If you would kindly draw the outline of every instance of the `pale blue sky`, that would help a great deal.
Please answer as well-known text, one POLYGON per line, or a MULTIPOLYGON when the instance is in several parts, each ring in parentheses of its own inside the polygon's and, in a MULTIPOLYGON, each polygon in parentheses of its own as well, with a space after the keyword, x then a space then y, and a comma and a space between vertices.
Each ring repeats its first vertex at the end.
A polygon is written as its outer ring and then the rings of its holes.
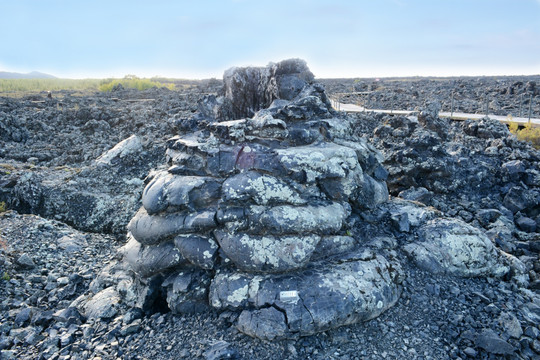
POLYGON ((262 0, 122 1, 0 0, 0 70, 26 72, 35 70, 72 78, 122 76, 126 74, 196 78, 220 77, 226 68, 237 65, 261 65, 292 57, 304 58, 317 77, 366 77, 432 75, 467 75, 540 74, 540 0, 360 0, 354 1, 262 0))

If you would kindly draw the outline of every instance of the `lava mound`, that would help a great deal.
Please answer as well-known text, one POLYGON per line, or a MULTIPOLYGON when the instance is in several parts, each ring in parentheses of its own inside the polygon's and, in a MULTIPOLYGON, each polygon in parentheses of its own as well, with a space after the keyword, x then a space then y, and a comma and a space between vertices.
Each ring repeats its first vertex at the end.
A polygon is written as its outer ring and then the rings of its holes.
POLYGON ((128 244, 123 248, 125 260, 136 274, 140 304, 151 296, 161 298, 174 313, 205 311, 208 306, 237 313, 237 328, 246 334, 264 339, 286 338, 306 335, 376 317, 398 301, 403 275, 396 246, 374 246, 382 237, 386 220, 409 235, 405 251, 420 266, 439 272, 458 273, 465 276, 503 275, 508 269, 497 263, 497 252, 483 234, 456 220, 443 220, 433 211, 408 202, 389 200, 381 154, 362 138, 354 138, 349 120, 333 110, 322 86, 313 82, 313 75, 302 60, 288 60, 261 68, 234 68, 225 72, 223 92, 217 96, 209 96, 200 103, 197 121, 188 122, 184 132, 168 141, 166 165, 150 174, 142 196, 142 206, 128 225, 128 244))

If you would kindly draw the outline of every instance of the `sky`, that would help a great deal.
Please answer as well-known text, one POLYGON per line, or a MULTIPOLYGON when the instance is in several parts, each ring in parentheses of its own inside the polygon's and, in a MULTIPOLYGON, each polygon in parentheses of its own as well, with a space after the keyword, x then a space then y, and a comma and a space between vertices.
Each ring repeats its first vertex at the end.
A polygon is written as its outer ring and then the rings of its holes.
POLYGON ((345 77, 500 75, 525 75, 540 74, 540 0, 285 0, 176 0, 128 1, 120 0, 66 1, 56 0, 0 0, 0 71, 26 72, 39 71, 65 78, 91 78, 122 77, 128 73, 143 77, 161 76, 192 79, 221 78, 224 71, 233 66, 261 66, 289 58, 303 58, 317 78, 345 77))

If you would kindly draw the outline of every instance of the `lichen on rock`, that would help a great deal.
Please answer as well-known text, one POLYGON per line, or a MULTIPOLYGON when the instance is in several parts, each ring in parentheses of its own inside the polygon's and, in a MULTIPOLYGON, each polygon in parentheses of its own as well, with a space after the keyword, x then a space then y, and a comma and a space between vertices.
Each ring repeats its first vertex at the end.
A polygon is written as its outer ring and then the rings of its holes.
POLYGON ((420 267, 435 273, 447 273, 462 276, 501 276, 509 272, 509 267, 503 265, 497 250, 489 238, 481 231, 459 220, 438 218, 430 221, 420 228, 420 241, 405 245, 404 249, 420 267))

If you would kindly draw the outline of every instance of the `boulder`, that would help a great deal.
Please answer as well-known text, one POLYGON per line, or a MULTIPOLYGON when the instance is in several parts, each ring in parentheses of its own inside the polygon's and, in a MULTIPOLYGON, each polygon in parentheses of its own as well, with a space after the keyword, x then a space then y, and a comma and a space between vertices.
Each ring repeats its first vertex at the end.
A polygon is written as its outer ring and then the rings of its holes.
POLYGON ((118 311, 117 307, 120 302, 120 296, 113 287, 109 287, 99 292, 92 297, 91 300, 86 303, 84 307, 85 316, 91 319, 109 319, 116 315, 118 311))
POLYGON ((166 300, 170 310, 176 313, 199 313, 208 310, 208 288, 210 281, 210 277, 208 273, 200 269, 190 269, 170 275, 161 285, 167 289, 167 296, 166 300))
POLYGON ((538 204, 535 193, 530 190, 526 190, 519 187, 512 187, 506 195, 503 200, 503 205, 510 210, 515 214, 519 211, 522 211, 530 207, 538 204))
POLYGON ((182 210, 186 209, 190 210, 201 209, 210 205, 220 198, 220 194, 221 184, 212 178, 195 176, 180 176, 171 174, 167 172, 162 172, 153 179, 146 187, 143 192, 142 199, 143 206, 150 215, 172 208, 182 210))
POLYGON ((428 205, 433 195, 430 191, 423 187, 415 188, 416 187, 412 187, 408 189, 400 192, 398 196, 404 199, 408 200, 417 201, 428 205))
POLYGON ((442 273, 465 277, 482 276, 503 276, 509 271, 509 267, 503 264, 502 258, 488 237, 478 229, 460 220, 439 218, 431 220, 418 230, 419 241, 410 243, 404 246, 405 251, 419 267, 434 273, 442 273))
POLYGON ((180 252, 184 258, 193 264, 201 268, 208 270, 212 269, 214 266, 216 261, 218 246, 212 237, 193 234, 186 234, 184 235, 178 235, 174 241, 176 247, 180 252))
POLYGON ((142 244, 148 245, 157 244, 173 237, 179 234, 183 234, 201 232, 212 229, 216 227, 215 218, 215 211, 183 212, 166 214, 162 216, 148 214, 145 208, 141 208, 128 224, 127 229, 136 240, 142 244))
POLYGON ((132 237, 130 237, 126 245, 121 249, 125 260, 135 272, 144 278, 151 276, 155 274, 169 270, 189 263, 182 255, 179 249, 175 246, 173 241, 164 242, 154 246, 144 246, 132 237))
POLYGON ((235 67, 225 71, 223 78, 224 84, 224 103, 221 107, 222 110, 218 112, 221 116, 236 119, 253 116, 260 109, 268 108, 275 99, 293 100, 306 85, 313 81, 314 77, 307 66, 305 61, 298 59, 291 59, 275 64, 270 64, 264 68, 247 67, 243 68, 235 67))
POLYGON ((210 302, 212 306, 221 309, 244 309, 239 319, 238 328, 249 335, 268 340, 309 335, 342 325, 368 320, 377 316, 396 302, 400 293, 399 283, 403 280, 399 265, 391 263, 382 257, 371 254, 358 254, 350 257, 347 262, 330 264, 323 268, 315 267, 298 272, 292 277, 286 274, 278 275, 255 275, 244 273, 219 273, 212 281, 210 289, 210 302))
POLYGON ((143 149, 141 141, 139 137, 135 135, 133 135, 128 138, 122 141, 117 144, 111 149, 99 156, 95 161, 98 165, 103 165, 114 166, 118 162, 125 158, 132 156, 137 153, 141 152, 143 149))
POLYGON ((510 344, 499 336, 491 329, 484 329, 481 333, 477 335, 475 343, 479 347, 485 350, 490 353, 501 355, 509 355, 513 354, 516 349, 510 344))
POLYGON ((526 232, 531 233, 536 231, 537 225, 536 221, 528 217, 522 216, 515 220, 515 222, 519 229, 526 232))

